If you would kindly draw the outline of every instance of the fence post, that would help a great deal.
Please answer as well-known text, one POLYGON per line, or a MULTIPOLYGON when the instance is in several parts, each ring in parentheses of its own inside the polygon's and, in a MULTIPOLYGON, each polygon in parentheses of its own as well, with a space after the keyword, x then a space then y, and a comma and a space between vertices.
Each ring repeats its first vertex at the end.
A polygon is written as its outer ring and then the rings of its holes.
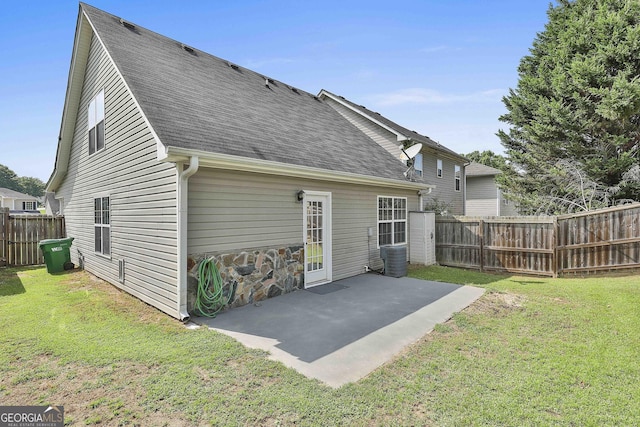
POLYGON ((554 215, 553 220, 553 226, 552 247, 553 251, 552 256, 552 273, 554 278, 558 278, 559 262, 559 252, 558 248, 559 244, 559 236, 558 217, 554 215))
POLYGON ((4 259, 4 263, 7 267, 9 264, 9 258, 8 253, 9 243, 8 245, 9 237, 9 208, 0 208, 0 227, 0 237, 2 237, 2 247, 0 251, 1 256, 0 260, 4 259))
POLYGON ((484 220, 480 218, 479 223, 479 238, 480 258, 480 272, 484 272, 484 220))

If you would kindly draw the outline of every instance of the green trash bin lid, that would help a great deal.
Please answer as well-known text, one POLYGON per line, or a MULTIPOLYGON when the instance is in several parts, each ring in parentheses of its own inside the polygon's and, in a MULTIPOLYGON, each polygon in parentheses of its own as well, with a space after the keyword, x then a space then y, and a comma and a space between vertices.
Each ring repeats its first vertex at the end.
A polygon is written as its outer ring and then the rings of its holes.
POLYGON ((58 245, 66 243, 71 244, 71 242, 75 239, 72 237, 68 238, 54 239, 47 239, 39 241, 39 247, 47 246, 52 245, 58 245))

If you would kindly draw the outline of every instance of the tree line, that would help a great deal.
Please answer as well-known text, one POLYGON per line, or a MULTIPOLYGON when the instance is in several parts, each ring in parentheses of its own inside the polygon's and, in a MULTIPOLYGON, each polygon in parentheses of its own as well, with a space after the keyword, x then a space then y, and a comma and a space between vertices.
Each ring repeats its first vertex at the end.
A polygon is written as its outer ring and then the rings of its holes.
POLYGON ((15 172, 5 165, 0 164, 0 188, 6 188, 37 197, 43 196, 45 191, 45 183, 38 178, 32 177, 19 177, 15 172))

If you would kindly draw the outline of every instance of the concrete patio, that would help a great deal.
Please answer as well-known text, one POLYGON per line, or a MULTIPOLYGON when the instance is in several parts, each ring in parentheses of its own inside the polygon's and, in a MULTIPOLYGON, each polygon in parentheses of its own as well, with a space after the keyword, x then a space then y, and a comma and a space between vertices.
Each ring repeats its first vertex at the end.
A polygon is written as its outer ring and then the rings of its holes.
POLYGON ((231 336, 246 346, 268 351, 273 359, 281 362, 308 377, 317 379, 332 387, 336 387, 359 380, 400 353, 404 347, 415 342, 431 331, 436 324, 446 321, 456 312, 468 306, 483 294, 483 289, 473 287, 408 278, 397 279, 370 273, 357 276, 313 288, 297 291, 219 314, 216 318, 194 318, 194 322, 231 336))

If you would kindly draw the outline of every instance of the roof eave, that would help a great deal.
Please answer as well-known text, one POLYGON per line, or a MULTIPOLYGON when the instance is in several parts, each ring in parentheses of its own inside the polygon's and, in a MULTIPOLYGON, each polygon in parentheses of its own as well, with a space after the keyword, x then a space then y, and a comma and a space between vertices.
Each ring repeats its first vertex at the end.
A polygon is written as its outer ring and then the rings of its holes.
POLYGON ((336 171, 279 162, 211 152, 173 147, 168 147, 163 161, 180 163, 181 162, 188 163, 191 157, 197 156, 201 167, 249 172, 281 176, 337 182, 360 185, 379 186, 390 188, 416 190, 422 190, 436 187, 429 184, 378 177, 340 171, 336 171))

